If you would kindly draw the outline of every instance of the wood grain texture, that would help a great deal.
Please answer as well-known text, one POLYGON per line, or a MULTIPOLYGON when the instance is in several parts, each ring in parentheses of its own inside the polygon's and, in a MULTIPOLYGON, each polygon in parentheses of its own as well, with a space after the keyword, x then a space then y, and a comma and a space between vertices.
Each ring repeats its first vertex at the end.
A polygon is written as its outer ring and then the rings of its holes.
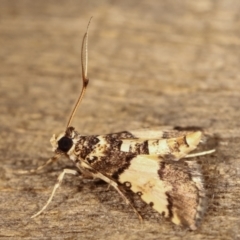
POLYGON ((1 239, 39 238, 52 239, 183 239, 240 239, 240 205, 239 201, 240 185, 240 153, 239 149, 240 129, 239 119, 240 85, 239 65, 240 61, 240 22, 239 18, 240 2, 232 0, 176 1, 143 1, 112 1, 108 0, 90 1, 71 0, 33 1, 1 0, 0 5, 0 134, 0 235, 1 239), (80 60, 81 40, 90 16, 94 16, 89 33, 89 70, 90 84, 83 102, 73 122, 78 131, 84 134, 101 134, 144 127, 154 127, 166 125, 177 126, 200 126, 213 136, 212 141, 218 143, 216 154, 197 159, 202 162, 208 194, 209 206, 200 228, 194 232, 179 229, 163 219, 158 214, 135 199, 145 220, 142 226, 130 207, 125 205, 118 193, 104 184, 87 180, 83 182, 78 177, 68 176, 45 213, 34 219, 29 218, 44 205, 59 174, 63 168, 72 166, 71 162, 64 159, 38 174, 17 175, 16 170, 35 168, 52 156, 49 140, 52 134, 64 130, 72 107, 80 89, 80 60))

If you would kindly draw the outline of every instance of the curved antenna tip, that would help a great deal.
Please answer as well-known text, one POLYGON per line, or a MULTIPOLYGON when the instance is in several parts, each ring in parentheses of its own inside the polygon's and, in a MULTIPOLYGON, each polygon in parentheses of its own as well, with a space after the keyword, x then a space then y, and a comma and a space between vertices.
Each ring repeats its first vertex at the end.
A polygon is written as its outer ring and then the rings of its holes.
POLYGON ((71 123, 76 111, 78 107, 81 102, 84 95, 89 82, 89 80, 87 76, 88 62, 88 31, 92 18, 92 15, 88 23, 87 28, 82 40, 81 55, 81 59, 82 77, 82 81, 83 83, 81 91, 77 101, 72 111, 67 124, 67 128, 69 127, 71 123))

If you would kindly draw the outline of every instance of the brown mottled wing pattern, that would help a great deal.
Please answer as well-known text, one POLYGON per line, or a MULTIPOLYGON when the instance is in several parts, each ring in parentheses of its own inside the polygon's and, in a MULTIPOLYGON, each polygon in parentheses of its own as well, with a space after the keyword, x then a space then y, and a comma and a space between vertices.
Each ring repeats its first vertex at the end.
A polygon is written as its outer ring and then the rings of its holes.
POLYGON ((124 132, 100 136, 81 137, 81 143, 78 147, 82 158, 96 171, 122 184, 127 183, 131 185, 131 190, 140 195, 143 200, 164 216, 171 219, 175 224, 188 226, 191 229, 196 229, 198 220, 200 219, 204 208, 205 193, 200 170, 197 163, 193 161, 186 161, 180 160, 197 147, 201 139, 202 134, 200 131, 194 132, 179 133, 178 131, 165 132, 159 131, 150 132, 150 136, 144 131, 136 131, 134 132, 124 132))

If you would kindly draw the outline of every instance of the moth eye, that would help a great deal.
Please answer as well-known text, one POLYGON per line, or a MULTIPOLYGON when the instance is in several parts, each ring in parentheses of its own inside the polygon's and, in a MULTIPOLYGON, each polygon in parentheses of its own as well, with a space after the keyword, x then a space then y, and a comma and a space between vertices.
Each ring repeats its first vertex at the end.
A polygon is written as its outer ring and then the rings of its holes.
POLYGON ((68 152, 72 146, 73 144, 73 143, 72 139, 69 138, 65 136, 61 138, 58 142, 58 149, 62 151, 63 152, 68 152))

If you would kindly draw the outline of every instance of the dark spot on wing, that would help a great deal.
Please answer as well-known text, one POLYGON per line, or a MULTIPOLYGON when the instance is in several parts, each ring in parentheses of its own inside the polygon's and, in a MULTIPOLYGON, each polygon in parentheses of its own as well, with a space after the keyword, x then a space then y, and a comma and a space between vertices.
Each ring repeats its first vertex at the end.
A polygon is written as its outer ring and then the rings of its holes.
POLYGON ((150 207, 153 207, 155 205, 153 204, 155 203, 151 202, 149 203, 150 207))
POLYGON ((124 186, 127 188, 131 188, 132 186, 130 182, 124 182, 124 186))
POLYGON ((173 213, 172 209, 173 207, 173 203, 172 198, 170 194, 166 192, 165 195, 166 193, 168 204, 167 206, 168 210, 168 216, 167 217, 171 219, 173 217, 173 213))
POLYGON ((136 194, 141 197, 143 195, 142 192, 137 192, 136 194))
POLYGON ((148 140, 145 141, 141 143, 137 143, 135 146, 135 147, 134 151, 138 154, 149 154, 148 140))
POLYGON ((176 126, 175 125, 174 130, 181 131, 187 131, 192 132, 199 131, 203 131, 203 128, 196 126, 180 127, 182 126, 176 126))
POLYGON ((164 179, 164 172, 165 166, 165 162, 160 162, 160 167, 158 171, 159 176, 161 180, 164 179))

